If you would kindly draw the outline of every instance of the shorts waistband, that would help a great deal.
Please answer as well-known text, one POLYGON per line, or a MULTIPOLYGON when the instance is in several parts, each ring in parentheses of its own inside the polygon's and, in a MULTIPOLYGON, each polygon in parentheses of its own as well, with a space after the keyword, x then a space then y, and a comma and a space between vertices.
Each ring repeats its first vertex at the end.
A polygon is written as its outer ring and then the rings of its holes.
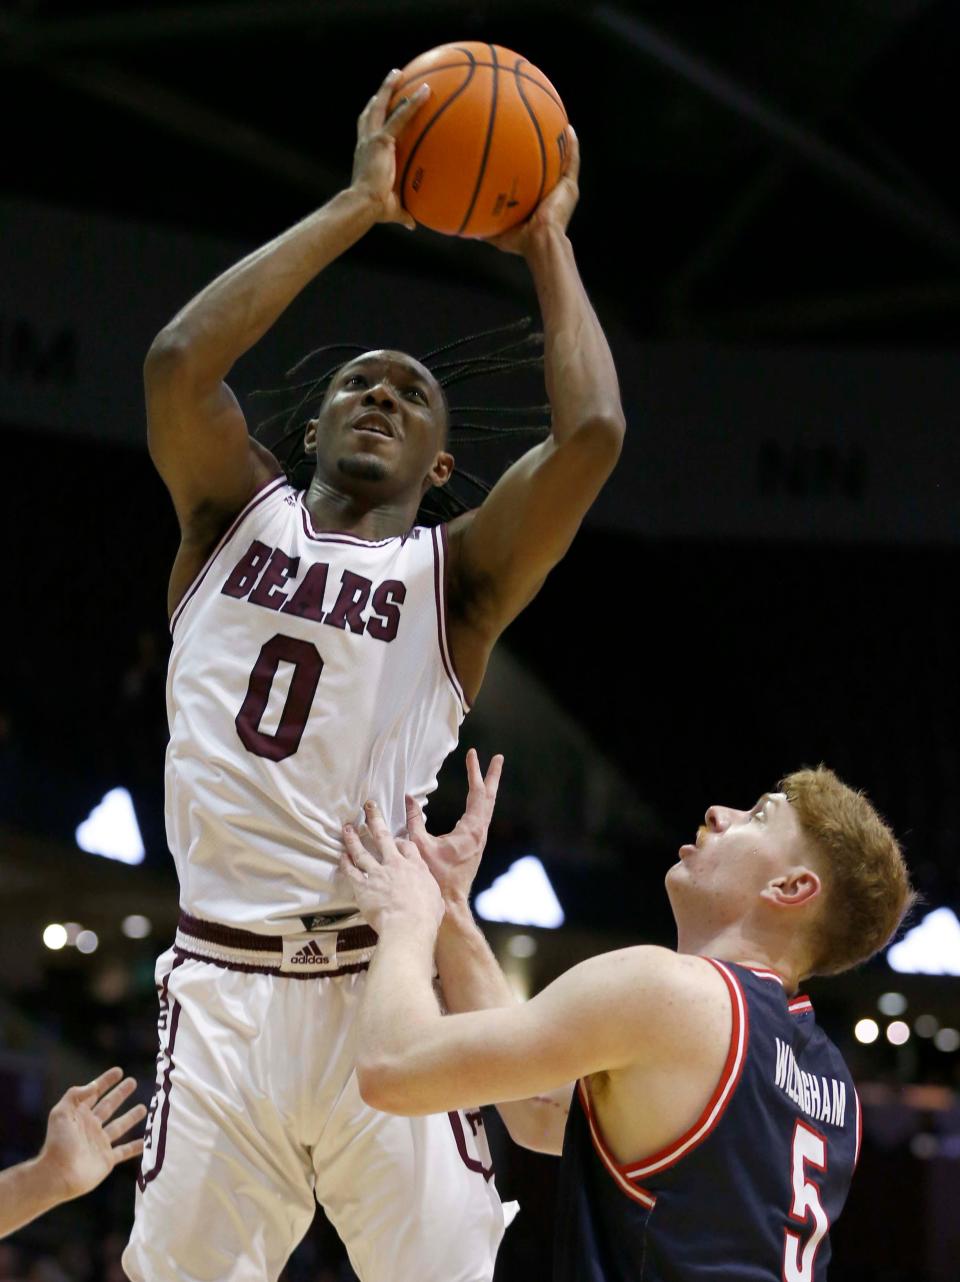
POLYGON ((264 935, 198 919, 181 910, 174 948, 182 956, 212 963, 230 969, 256 973, 277 974, 298 978, 332 977, 365 970, 369 965, 377 939, 376 932, 367 924, 287 935, 264 935))

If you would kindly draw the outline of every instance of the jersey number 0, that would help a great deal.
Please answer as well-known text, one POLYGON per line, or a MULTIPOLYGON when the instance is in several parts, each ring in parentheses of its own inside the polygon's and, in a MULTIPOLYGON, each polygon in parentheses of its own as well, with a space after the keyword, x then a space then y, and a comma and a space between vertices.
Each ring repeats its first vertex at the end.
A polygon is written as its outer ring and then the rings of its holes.
POLYGON ((245 748, 252 754, 278 762, 296 753, 299 747, 323 667, 323 660, 313 643, 281 634, 277 634, 263 645, 250 675, 247 693, 235 720, 238 735, 245 748), (269 700, 274 681, 281 661, 293 665, 288 694, 276 729, 271 735, 260 728, 269 700))

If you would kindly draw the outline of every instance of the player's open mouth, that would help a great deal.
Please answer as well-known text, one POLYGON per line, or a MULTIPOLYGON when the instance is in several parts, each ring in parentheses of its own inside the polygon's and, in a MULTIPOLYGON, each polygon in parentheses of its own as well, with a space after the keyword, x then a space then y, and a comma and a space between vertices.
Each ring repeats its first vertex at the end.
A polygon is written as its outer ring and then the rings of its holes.
POLYGON ((385 416, 376 412, 368 412, 357 418, 351 425, 352 430, 359 432, 365 432, 380 435, 392 440, 395 436, 393 426, 385 416))

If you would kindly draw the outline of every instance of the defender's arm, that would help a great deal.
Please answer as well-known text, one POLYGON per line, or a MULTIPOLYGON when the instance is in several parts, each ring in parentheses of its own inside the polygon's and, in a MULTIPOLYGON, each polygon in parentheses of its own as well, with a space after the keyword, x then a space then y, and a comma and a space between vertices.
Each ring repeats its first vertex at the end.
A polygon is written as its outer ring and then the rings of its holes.
POLYGON ((358 1015, 357 1070, 361 1094, 371 1106, 390 1112, 417 1115, 532 1098, 593 1074, 660 1067, 692 1058, 701 1042, 705 1019, 715 1019, 719 1003, 729 1019, 729 1000, 724 982, 710 962, 648 945, 598 956, 571 969, 527 1003, 443 1016, 432 987, 434 951, 444 907, 441 891, 413 842, 394 839, 376 808, 367 803, 367 822, 380 858, 370 855, 353 829, 344 829, 346 850, 340 866, 353 885, 360 910, 380 936, 358 1015))

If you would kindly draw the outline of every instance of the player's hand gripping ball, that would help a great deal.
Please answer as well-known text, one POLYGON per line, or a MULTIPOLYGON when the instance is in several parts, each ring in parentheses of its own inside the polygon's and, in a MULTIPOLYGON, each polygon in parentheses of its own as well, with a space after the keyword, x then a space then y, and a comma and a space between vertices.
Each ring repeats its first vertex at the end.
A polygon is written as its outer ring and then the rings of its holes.
POLYGON ((482 238, 495 237, 524 221, 556 184, 562 172, 567 144, 565 109, 553 85, 541 71, 519 55, 499 46, 470 41, 440 46, 417 57, 404 68, 394 89, 390 110, 425 82, 433 92, 405 127, 396 144, 396 193, 403 207, 418 223, 445 234, 482 238))

